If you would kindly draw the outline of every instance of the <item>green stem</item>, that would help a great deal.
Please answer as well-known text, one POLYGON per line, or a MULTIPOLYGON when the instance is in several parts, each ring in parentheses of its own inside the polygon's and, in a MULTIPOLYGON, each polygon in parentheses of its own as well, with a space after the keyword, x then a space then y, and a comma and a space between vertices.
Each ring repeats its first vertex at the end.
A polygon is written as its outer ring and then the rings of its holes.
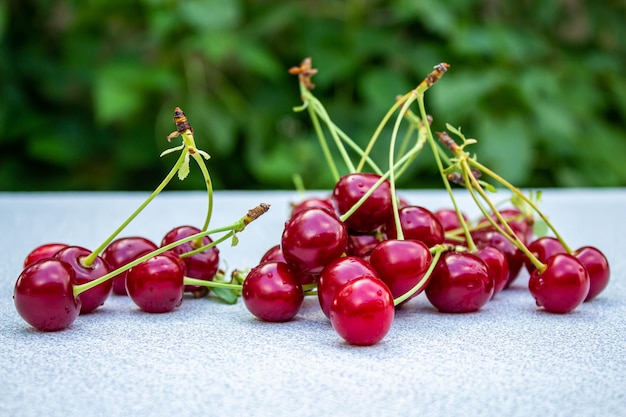
POLYGON ((89 255, 81 260, 82 265, 86 267, 90 267, 96 258, 119 234, 166 186, 174 176, 180 167, 184 160, 187 152, 186 148, 183 148, 178 160, 164 179, 159 185, 141 205, 99 246, 89 255))
POLYGON ((208 201, 207 208, 207 212, 205 217, 205 221, 201 230, 207 230, 212 216, 213 206, 213 190, 212 181, 202 155, 198 152, 193 135, 190 130, 185 130, 182 134, 184 142, 188 151, 193 158, 195 160, 201 171, 206 185, 208 201))
POLYGON ((431 248, 431 252, 434 248, 434 254, 428 269, 424 275, 417 284, 408 291, 394 300, 394 307, 402 303, 411 297, 419 291, 423 290, 440 258, 446 247, 439 245, 437 245, 431 248))
MULTIPOLYGON (((329 148, 328 143, 321 127, 316 111, 312 107, 309 102, 305 102, 307 103, 307 109, 322 150, 332 174, 335 181, 339 181, 340 175, 337 168, 329 148)), ((304 91, 302 96, 305 97, 305 92, 309 92, 306 88, 302 87, 300 88, 304 91)))
POLYGON ((224 282, 204 280, 189 277, 185 276, 184 279, 184 285, 188 285, 209 287, 228 288, 228 289, 241 290, 242 285, 238 284, 233 284, 224 282))

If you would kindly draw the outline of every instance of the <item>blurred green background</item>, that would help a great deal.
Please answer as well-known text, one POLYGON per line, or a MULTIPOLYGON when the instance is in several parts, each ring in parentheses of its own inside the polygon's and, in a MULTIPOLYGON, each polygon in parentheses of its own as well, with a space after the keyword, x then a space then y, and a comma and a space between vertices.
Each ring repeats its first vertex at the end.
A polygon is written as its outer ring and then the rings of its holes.
MULTIPOLYGON (((527 187, 626 186, 626 3, 620 0, 437 1, 431 0, 363 1, 123 0, 5 0, 0 6, 0 190, 151 190, 160 182, 177 157, 157 157, 169 145, 165 139, 173 129, 173 108, 180 105, 194 126, 197 145, 212 155, 208 165, 217 189, 256 189, 293 188, 292 175, 301 174, 306 189, 332 188, 331 179, 306 113, 293 113, 292 108, 300 104, 297 80, 286 71, 309 55, 320 72, 314 78, 316 95, 326 106, 333 120, 354 139, 363 145, 396 96, 416 86, 437 62, 448 62, 452 68, 427 95, 427 109, 434 118, 434 129, 443 130, 446 122, 462 127, 466 135, 480 141, 474 148, 480 160, 517 185, 527 187)), ((430 158, 420 157, 401 181, 401 187, 438 187, 442 186, 430 158)), ((169 189, 203 189, 201 177, 195 169, 185 182, 174 180, 169 189)), ((385 168, 387 157, 383 145, 375 154, 385 168)))

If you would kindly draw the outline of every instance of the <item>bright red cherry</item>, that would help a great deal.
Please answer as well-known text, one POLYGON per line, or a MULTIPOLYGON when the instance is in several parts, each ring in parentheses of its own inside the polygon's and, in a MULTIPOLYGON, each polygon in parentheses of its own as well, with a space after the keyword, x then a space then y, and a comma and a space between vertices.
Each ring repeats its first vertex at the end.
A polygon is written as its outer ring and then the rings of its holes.
MULTIPOLYGON (((526 241, 531 241, 533 237, 533 232, 534 218, 531 216, 525 216, 518 208, 511 208, 507 209, 499 210, 500 214, 515 233, 519 236, 523 236, 526 241)), ((501 224, 493 213, 490 217, 495 220, 500 226, 501 224)), ((479 221, 479 224, 483 224, 488 221, 484 218, 479 221)), ((491 226, 487 228, 493 230, 491 226)))
POLYGON ((312 207, 322 208, 334 213, 334 208, 331 196, 325 198, 315 197, 310 197, 296 204, 292 205, 291 216, 304 209, 312 207))
POLYGON ((508 281, 509 273, 508 261, 506 256, 499 248, 492 246, 484 246, 474 254, 484 261, 487 266, 490 276, 494 284, 494 289, 492 297, 504 289, 508 281))
MULTIPOLYGON (((456 210, 452 209, 440 209, 432 213, 437 217, 440 222, 445 232, 456 230, 460 230, 462 226, 459 220, 456 210)), ((461 232, 457 236, 462 240, 444 239, 444 242, 456 245, 461 245, 465 244, 465 236, 461 232)), ((463 218, 466 223, 470 223, 469 222, 468 216, 461 212, 463 218)))
POLYGON ((16 310, 25 321, 37 329, 45 331, 57 331, 69 327, 79 315, 81 305, 80 300, 73 296, 73 283, 75 279, 75 273, 71 266, 60 260, 52 258, 44 258, 31 264, 25 268, 19 276, 15 284, 13 297, 16 310))
POLYGON ((394 300, 387 286, 379 279, 365 276, 347 282, 338 291, 330 307, 330 320, 334 329, 344 340, 353 345, 368 346, 376 344, 384 338, 390 329, 395 315, 394 300))
MULTIPOLYGON (((404 239, 409 239, 421 241, 428 247, 443 243, 445 237, 443 226, 437 217, 429 210, 423 207, 417 206, 407 206, 400 209, 398 212, 402 229, 404 235, 404 239)), ((385 230, 389 239, 397 239, 397 234, 396 225, 392 218, 386 224, 385 230)))
POLYGON ((369 276, 375 278, 379 278, 375 269, 367 262, 360 257, 350 256, 338 258, 332 261, 325 266, 320 275, 317 288, 320 306, 324 314, 329 318, 330 312, 330 307, 338 291, 346 282, 365 276, 369 276))
MULTIPOLYGON (((198 279, 209 281, 213 280, 219 268, 219 252, 218 247, 214 246, 196 254, 182 258, 187 268, 187 276, 198 279)), ((199 228, 192 226, 178 226, 169 231, 164 237, 161 242, 161 247, 200 232, 199 228)), ((194 241, 189 242, 179 245, 172 249, 172 252, 181 255, 213 242, 210 237, 206 236, 201 239, 201 243, 194 241)), ((205 287, 190 285, 186 285, 184 290, 188 292, 205 291, 205 287)))
POLYGON ((376 233, 363 234, 352 232, 348 232, 348 241, 346 251, 347 255, 360 257, 368 260, 371 252, 377 244, 381 242, 381 239, 385 239, 384 235, 379 237, 376 233))
POLYGON ((549 258, 546 263, 546 269, 542 272, 536 270, 531 274, 528 285, 530 291, 536 301, 537 306, 542 307, 549 312, 565 314, 571 312, 583 302, 589 292, 590 280, 587 271, 581 262, 575 257, 571 255, 563 253, 559 253, 549 258))
POLYGON ((277 244, 272 247, 265 252, 262 256, 259 262, 259 264, 266 262, 275 261, 285 262, 285 261, 280 245, 281 244, 277 244))
POLYGON ((587 271, 590 279, 590 286, 589 291, 584 301, 589 301, 593 299, 605 289, 608 284, 610 277, 610 269, 608 261, 604 254, 597 248, 590 246, 585 246, 576 250, 573 254, 583 265, 587 271))
POLYGON ((281 244, 283 255, 292 272, 296 274, 310 274, 319 275, 324 266, 332 260, 341 256, 345 251, 347 243, 347 232, 345 224, 341 222, 337 216, 324 209, 316 208, 309 208, 299 212, 286 222, 282 233, 281 244))
POLYGON ((442 255, 433 271, 430 281, 425 291, 426 296, 433 306, 443 313, 464 313, 476 311, 485 305, 491 298, 493 294, 493 282, 485 262, 476 255, 466 252, 450 252, 442 255))
POLYGON ((184 262, 174 253, 166 251, 147 260, 129 269, 126 279, 127 294, 141 310, 151 313, 162 313, 171 311, 181 305, 182 301, 186 266, 184 262))
MULTIPOLYGON (((508 288, 517 277, 525 261, 525 256, 518 248, 501 234, 493 230, 481 230, 483 229, 474 231, 471 235, 478 248, 481 248, 487 246, 494 246, 501 250, 507 258, 509 269, 509 276, 505 288, 508 288)), ((523 235, 519 235, 520 240, 525 244, 525 239, 523 235)))
POLYGON ((293 318, 300 310, 304 297, 303 290, 300 284, 285 262, 270 261, 259 265, 251 269, 244 281, 242 287, 242 296, 245 306, 253 315, 262 320, 270 322, 284 322, 293 318))
POLYGON ((32 250, 26 257, 23 263, 24 268, 25 267, 36 261, 44 258, 53 257, 54 254, 69 245, 62 243, 47 243, 39 246, 32 250))
MULTIPOLYGON (((558 253, 565 253, 567 252, 563 245, 557 238, 549 236, 544 236, 538 238, 527 245, 527 249, 541 262, 544 263, 552 256, 558 253)), ((530 275, 536 268, 528 258, 525 258, 525 265, 530 275)))
MULTIPOLYGON (((415 240, 402 240, 390 239, 379 243, 374 249, 370 256, 370 262, 377 272, 379 277, 389 288, 394 298, 400 297, 415 287, 424 276, 432 260, 432 256, 428 248, 423 242, 415 240)), ((422 292, 426 286, 426 283, 413 294, 411 298, 422 292)))
MULTIPOLYGON (((390 189, 390 185, 388 181, 384 181, 358 209, 344 221, 349 230, 364 233, 373 231, 386 223, 393 215, 390 189)), ((381 178, 379 175, 371 173, 351 173, 340 178, 336 184, 333 191, 333 199, 338 212, 342 215, 352 208, 372 187, 381 178)))
MULTIPOLYGON (((111 242, 102 253, 102 258, 108 263, 112 270, 117 269, 157 249, 157 245, 151 241, 145 238, 137 236, 123 237, 111 242)), ((126 295, 126 281, 127 271, 117 274, 113 279, 113 293, 119 295, 126 295)))
MULTIPOLYGON (((75 270, 75 275, 74 284, 82 284, 90 282, 107 274, 112 270, 108 264, 102 257, 98 256, 95 258, 91 266, 84 266, 81 260, 89 256, 92 252, 84 247, 74 246, 67 246, 56 253, 53 257, 69 264, 75 270)), ((108 280, 82 293, 78 297, 81 302, 81 314, 90 312, 103 304, 112 292, 112 280, 108 280)))

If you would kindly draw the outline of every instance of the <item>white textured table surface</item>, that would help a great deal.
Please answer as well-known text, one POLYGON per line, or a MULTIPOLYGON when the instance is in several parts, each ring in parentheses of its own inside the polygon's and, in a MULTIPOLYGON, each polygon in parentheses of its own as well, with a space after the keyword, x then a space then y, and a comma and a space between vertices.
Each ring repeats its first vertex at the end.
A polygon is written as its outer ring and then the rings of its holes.
MULTIPOLYGON (((113 296, 93 314, 80 316, 68 330, 52 333, 37 332, 16 314, 11 295, 25 255, 38 244, 57 241, 94 248, 141 203, 148 193, 52 193, 48 194, 0 193, 0 416, 298 416, 400 416, 625 416, 626 410, 626 190, 545 190, 542 207, 573 248, 590 244, 603 250, 613 268, 610 285, 597 299, 564 316, 538 311, 526 286, 528 276, 524 271, 515 284, 475 314, 451 315, 436 313, 422 294, 401 308, 387 337, 374 347, 358 348, 347 345, 335 333, 313 299, 307 299, 300 314, 290 323, 270 324, 255 320, 240 302, 229 306, 207 299, 185 299, 181 307, 171 313, 157 315, 140 312, 127 297, 113 296)), ((229 224, 261 201, 273 205, 270 211, 241 234, 238 247, 219 246, 226 269, 253 267, 265 250, 279 241, 289 202, 301 199, 295 192, 217 192, 212 226, 229 224)), ((199 193, 162 193, 120 236, 141 235, 158 242, 169 229, 180 224, 202 224, 206 195, 199 193)), ((412 203, 435 209, 450 205, 445 193, 405 191, 401 193, 412 203)), ((462 193, 461 207, 476 215, 462 193)))

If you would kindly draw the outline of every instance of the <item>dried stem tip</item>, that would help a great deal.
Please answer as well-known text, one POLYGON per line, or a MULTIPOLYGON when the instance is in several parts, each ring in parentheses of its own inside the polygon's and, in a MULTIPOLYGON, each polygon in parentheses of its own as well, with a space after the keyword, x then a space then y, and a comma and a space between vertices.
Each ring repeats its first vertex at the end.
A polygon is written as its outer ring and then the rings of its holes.
POLYGON ((310 57, 306 57, 301 63, 300 66, 295 66, 289 69, 289 74, 294 75, 298 75, 299 81, 310 91, 314 89, 315 85, 311 81, 311 77, 316 74, 318 70, 312 67, 312 61, 310 57))
POLYGON ((270 206, 269 204, 265 203, 260 203, 259 205, 249 210, 247 214, 243 219, 244 225, 247 225, 258 218, 269 210, 270 206))
POLYGON ((427 88, 431 86, 440 79, 450 66, 449 64, 445 63, 441 63, 435 66, 434 65, 434 70, 426 77, 424 81, 426 85, 427 88))
POLYGON ((444 146, 455 154, 456 154, 459 148, 459 144, 458 146, 455 141, 451 138, 447 132, 436 132, 437 135, 439 140, 444 146))

